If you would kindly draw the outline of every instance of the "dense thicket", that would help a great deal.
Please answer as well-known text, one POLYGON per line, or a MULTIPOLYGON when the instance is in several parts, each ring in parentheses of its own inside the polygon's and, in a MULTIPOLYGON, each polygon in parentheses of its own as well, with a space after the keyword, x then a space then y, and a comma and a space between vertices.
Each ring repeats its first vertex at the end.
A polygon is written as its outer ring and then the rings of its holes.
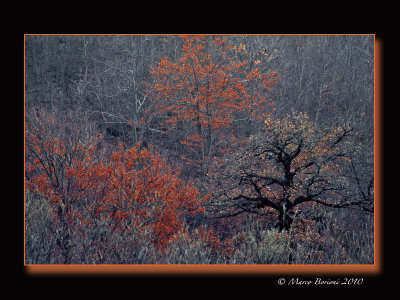
POLYGON ((26 35, 25 42, 26 263, 373 263, 373 216, 374 40, 372 35, 230 35, 225 36, 131 35, 78 35, 70 36, 26 35))

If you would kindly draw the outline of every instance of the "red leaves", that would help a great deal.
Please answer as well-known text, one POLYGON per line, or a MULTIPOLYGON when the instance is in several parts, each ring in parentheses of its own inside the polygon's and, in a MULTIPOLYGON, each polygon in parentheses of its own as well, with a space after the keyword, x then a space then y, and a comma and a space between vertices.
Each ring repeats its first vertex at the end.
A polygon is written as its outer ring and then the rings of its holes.
POLYGON ((118 212, 113 215, 114 220, 119 221, 133 217, 139 217, 143 227, 149 229, 153 230, 156 245, 162 248, 170 242, 174 236, 183 226, 183 221, 179 216, 185 213, 192 214, 201 211, 201 201, 197 189, 192 187, 176 176, 168 166, 165 160, 151 150, 139 150, 139 146, 125 151, 121 150, 113 154, 110 177, 111 185, 107 199, 110 199, 108 204, 109 208, 113 207, 118 212))
POLYGON ((222 254, 224 256, 231 254, 233 250, 230 245, 231 239, 227 239, 223 241, 220 240, 220 239, 216 234, 212 227, 207 228, 203 226, 200 226, 196 231, 197 235, 197 239, 201 240, 202 241, 207 245, 210 247, 213 252, 222 254))
POLYGON ((53 213, 56 222, 62 220, 71 224, 91 224, 96 218, 107 222, 117 230, 126 230, 133 224, 140 227, 140 231, 152 231, 154 236, 154 242, 157 247, 162 248, 172 241, 176 234, 184 225, 182 216, 186 214, 195 214, 203 211, 202 203, 205 199, 201 198, 197 189, 190 184, 179 178, 177 172, 173 172, 164 159, 150 148, 141 150, 139 145, 133 148, 125 150, 121 146, 106 159, 101 159, 96 155, 95 146, 100 140, 96 138, 84 145, 77 141, 73 146, 52 138, 51 142, 28 131, 26 142, 26 171, 27 177, 26 186, 29 190, 39 192, 55 205, 53 213))
POLYGON ((259 69, 249 70, 249 61, 237 58, 236 54, 249 55, 248 51, 245 46, 241 44, 237 48, 226 44, 226 40, 218 37, 211 39, 211 37, 199 35, 181 35, 183 42, 182 50, 183 54, 177 63, 163 57, 158 64, 151 69, 155 82, 151 88, 154 96, 159 101, 160 111, 169 112, 168 123, 175 123, 179 121, 191 122, 191 132, 187 132, 183 144, 192 144, 192 138, 193 134, 202 135, 202 140, 207 142, 199 146, 202 158, 204 154, 208 154, 204 147, 212 145, 212 137, 227 134, 223 129, 231 127, 234 120, 234 113, 245 111, 258 118, 263 118, 263 114, 268 113, 271 107, 265 104, 267 101, 261 92, 263 89, 270 90, 273 84, 277 84, 277 76, 276 72, 268 74, 261 73, 259 69))

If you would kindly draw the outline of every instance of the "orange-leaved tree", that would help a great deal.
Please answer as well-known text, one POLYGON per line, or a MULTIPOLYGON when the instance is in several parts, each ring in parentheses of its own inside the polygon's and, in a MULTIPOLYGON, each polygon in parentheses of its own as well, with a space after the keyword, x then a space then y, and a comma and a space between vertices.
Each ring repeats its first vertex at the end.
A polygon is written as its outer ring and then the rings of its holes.
POLYGON ((42 118, 50 121, 44 126, 27 127, 26 133, 25 152, 26 156, 25 163, 26 187, 29 191, 38 193, 49 200, 54 221, 61 229, 60 248, 64 249, 64 255, 68 256, 68 250, 71 246, 69 239, 71 232, 83 234, 87 226, 93 226, 100 220, 108 224, 112 232, 136 230, 150 232, 153 244, 161 249, 168 245, 184 226, 185 216, 203 211, 202 204, 205 198, 200 197, 199 191, 189 182, 180 179, 178 171, 173 171, 164 159, 150 147, 146 149, 139 144, 130 149, 124 149, 121 144, 110 156, 99 155, 102 142, 101 137, 92 138, 84 143, 78 139, 62 141, 61 137, 52 137, 45 131, 50 129, 54 119, 42 118))
POLYGON ((131 222, 131 216, 137 216, 143 228, 151 228, 154 244, 162 248, 167 245, 184 226, 184 220, 183 216, 203 212, 202 202, 205 200, 200 197, 199 192, 194 186, 178 177, 178 173, 173 171, 164 159, 152 149, 140 149, 140 144, 130 149, 124 150, 122 146, 112 154, 108 165, 110 173, 109 191, 102 200, 107 211, 112 211, 112 219, 120 226, 135 226, 131 222))
POLYGON ((170 130, 178 127, 185 128, 180 137, 181 143, 194 154, 194 161, 204 173, 204 160, 224 142, 228 144, 233 135, 231 134, 234 123, 241 120, 263 120, 272 108, 272 101, 266 98, 266 93, 276 84, 279 77, 277 72, 263 73, 259 69, 258 65, 262 56, 249 55, 244 45, 238 47, 227 44, 226 39, 218 37, 199 35, 182 35, 182 55, 179 61, 172 61, 166 57, 162 58, 151 70, 154 80, 151 91, 160 111, 165 113, 166 123, 170 130))

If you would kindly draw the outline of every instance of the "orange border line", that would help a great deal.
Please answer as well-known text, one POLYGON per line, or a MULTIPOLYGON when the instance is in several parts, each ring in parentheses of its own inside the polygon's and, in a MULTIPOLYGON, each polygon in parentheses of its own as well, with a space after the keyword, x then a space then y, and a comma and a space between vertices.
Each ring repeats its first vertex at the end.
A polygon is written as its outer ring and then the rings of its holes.
POLYGON ((382 71, 383 59, 382 42, 374 36, 374 264, 377 268, 377 273, 382 272, 382 257, 383 253, 382 249, 383 245, 382 234, 383 234, 382 227, 382 204, 383 200, 382 187, 382 142, 382 103, 383 99, 382 94, 382 71))
POLYGON ((57 275, 112 275, 116 274, 127 275, 257 275, 302 274, 306 275, 315 274, 325 275, 342 274, 361 274, 366 275, 373 274, 377 274, 377 268, 373 265, 192 265, 187 265, 26 265, 27 274, 34 275, 52 274, 57 275))
MULTIPOLYGON (((374 216, 374 264, 366 265, 330 265, 326 264, 318 265, 46 265, 39 265, 25 264, 25 246, 24 249, 24 264, 27 274, 32 275, 42 275, 46 274, 63 275, 112 275, 116 274, 137 275, 234 275, 297 274, 330 274, 353 274, 376 275, 382 272, 382 240, 381 236, 382 232, 381 213, 382 198, 381 179, 382 171, 381 167, 382 161, 381 142, 382 118, 381 114, 382 110, 382 84, 381 80, 382 72, 382 42, 376 39, 375 34, 353 34, 356 35, 374 35, 374 205, 375 209, 374 216)), ((25 116, 25 36, 30 35, 47 35, 45 34, 24 34, 24 119, 25 116)), ((24 247, 25 245, 25 191, 24 193, 24 247)), ((24 120, 24 173, 25 171, 25 118, 24 120)), ((281 34, 284 35, 334 35, 332 34, 281 34)), ((61 35, 107 35, 105 34, 58 34, 61 35)), ((157 35, 155 34, 131 34, 134 35, 157 35)), ((25 190, 25 175, 24 177, 24 192, 25 190)), ((159 34, 162 35, 176 35, 174 34, 159 34)), ((349 34, 336 34, 339 35, 351 35, 349 34)), ((106 34, 109 35, 120 35, 118 34, 106 34)), ((49 35, 58 35, 56 34, 46 34, 49 35)))

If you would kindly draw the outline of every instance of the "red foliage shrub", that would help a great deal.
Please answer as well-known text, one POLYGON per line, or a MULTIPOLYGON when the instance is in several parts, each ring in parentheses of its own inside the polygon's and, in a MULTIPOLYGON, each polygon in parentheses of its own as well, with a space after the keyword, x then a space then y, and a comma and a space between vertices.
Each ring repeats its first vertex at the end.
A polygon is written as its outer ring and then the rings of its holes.
POLYGON ((52 203, 54 221, 67 224, 79 232, 88 226, 93 225, 96 220, 106 221, 115 230, 129 231, 133 227, 151 230, 153 242, 158 248, 163 248, 173 239, 175 234, 184 226, 184 215, 198 213, 204 211, 201 205, 204 198, 200 197, 198 190, 189 183, 179 178, 179 172, 175 172, 168 166, 166 161, 151 148, 143 149, 138 145, 130 149, 123 149, 122 144, 108 159, 100 158, 96 154, 97 145, 101 142, 101 137, 92 138, 85 144, 77 140, 64 142, 57 138, 49 137, 44 126, 36 129, 28 128, 26 135, 26 188, 44 196, 52 203))

